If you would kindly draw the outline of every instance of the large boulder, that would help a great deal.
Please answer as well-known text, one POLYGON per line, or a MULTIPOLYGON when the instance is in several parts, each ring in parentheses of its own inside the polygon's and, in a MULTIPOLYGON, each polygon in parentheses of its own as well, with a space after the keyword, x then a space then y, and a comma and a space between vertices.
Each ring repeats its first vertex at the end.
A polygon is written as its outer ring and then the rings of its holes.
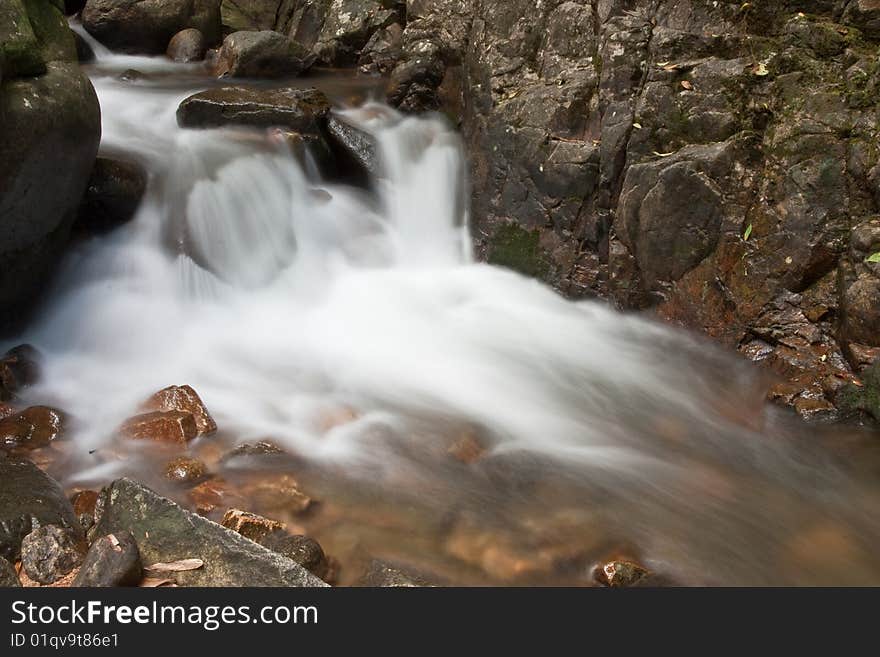
POLYGON ((214 63, 214 72, 219 77, 273 78, 299 75, 309 68, 313 60, 304 47, 297 42, 271 30, 253 32, 243 31, 233 33, 226 37, 214 63))
POLYGON ((184 28, 194 28, 200 30, 208 43, 216 43, 220 37, 220 0, 88 0, 81 14, 83 25, 88 32, 111 49, 127 52, 158 54, 164 53, 172 37, 184 28))
POLYGON ((295 562, 261 546, 235 532, 184 509, 132 480, 119 479, 103 492, 102 511, 93 535, 105 535, 128 531, 133 536, 144 564, 148 568, 151 564, 172 562, 184 559, 200 559, 204 564, 200 568, 173 574, 180 585, 195 586, 272 586, 319 587, 327 585, 295 562))
POLYGON ((33 299, 58 258, 67 237, 94 162, 100 137, 100 108, 91 83, 79 70, 74 39, 57 4, 34 0, 9 0, 0 6, 0 41, 4 63, 0 91, 0 257, 0 321, 18 320, 23 303, 33 299))
POLYGON ((146 190, 147 174, 143 167, 133 162, 100 157, 96 161, 90 176, 86 192, 78 212, 77 229, 93 232, 102 232, 128 222, 134 217, 146 190))
POLYGON ((206 43, 203 35, 200 30, 193 28, 187 28, 175 34, 170 41, 166 52, 167 56, 174 61, 182 63, 188 63, 203 60, 206 50, 206 43))

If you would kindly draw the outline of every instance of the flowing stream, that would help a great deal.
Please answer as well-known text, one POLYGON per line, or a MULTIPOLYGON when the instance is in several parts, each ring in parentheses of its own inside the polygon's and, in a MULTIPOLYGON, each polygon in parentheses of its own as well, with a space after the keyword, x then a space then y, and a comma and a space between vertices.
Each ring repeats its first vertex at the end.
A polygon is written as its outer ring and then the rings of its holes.
MULTIPOLYGON (((812 428, 763 403, 766 382, 750 366, 695 337, 594 302, 569 302, 548 288, 512 272, 473 261, 465 213, 466 167, 460 138, 440 117, 408 118, 375 103, 344 110, 345 116, 375 136, 385 172, 367 188, 328 183, 269 132, 227 129, 183 130, 176 124, 176 107, 186 96, 215 84, 196 66, 175 65, 161 59, 116 56, 98 48, 98 61, 89 68, 103 111, 103 153, 141 161, 150 173, 148 192, 134 221, 109 233, 74 246, 38 319, 16 342, 32 342, 46 354, 44 383, 29 395, 71 413, 74 434, 57 468, 68 486, 98 486, 127 473, 163 487, 156 455, 121 444, 115 430, 150 393, 171 384, 193 385, 222 429, 192 446, 232 488, 280 474, 221 465, 215 456, 236 443, 272 440, 292 455, 283 468, 322 503, 307 515, 286 514, 291 527, 306 531, 341 561, 340 581, 350 584, 370 557, 398 559, 455 584, 591 584, 590 568, 598 559, 616 554, 633 556, 673 581, 685 584, 880 584, 880 487, 876 437, 812 428), (448 453, 465 439, 486 452, 464 463, 448 453), (124 82, 119 74, 133 67, 144 75, 124 82)), ((293 82, 320 86, 341 105, 365 88, 340 77, 293 82)), ((186 504, 183 492, 165 490, 186 504)))

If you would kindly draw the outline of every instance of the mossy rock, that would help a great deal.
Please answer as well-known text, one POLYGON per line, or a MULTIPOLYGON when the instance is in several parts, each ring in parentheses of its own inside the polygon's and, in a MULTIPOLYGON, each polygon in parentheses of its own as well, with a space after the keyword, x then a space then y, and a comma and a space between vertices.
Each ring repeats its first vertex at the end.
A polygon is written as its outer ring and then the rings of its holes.
POLYGON ((26 8, 22 0, 4 0, 0 5, 0 49, 4 61, 3 68, 4 78, 41 75, 46 71, 45 62, 41 51, 39 42, 35 33, 26 8))
POLYGON ((863 385, 849 384, 839 392, 837 402, 840 409, 845 413, 854 414, 861 412, 868 414, 876 420, 880 422, 880 361, 869 367, 864 373, 861 380, 863 385))
POLYGON ((550 271, 550 260, 547 253, 540 245, 540 234, 538 230, 528 231, 516 224, 506 224, 498 229, 491 240, 488 258, 490 264, 506 267, 528 276, 541 279, 546 277, 550 271))
POLYGON ((23 0, 34 33, 39 44, 40 54, 44 63, 55 61, 77 61, 75 39, 64 16, 63 9, 43 0, 23 0))

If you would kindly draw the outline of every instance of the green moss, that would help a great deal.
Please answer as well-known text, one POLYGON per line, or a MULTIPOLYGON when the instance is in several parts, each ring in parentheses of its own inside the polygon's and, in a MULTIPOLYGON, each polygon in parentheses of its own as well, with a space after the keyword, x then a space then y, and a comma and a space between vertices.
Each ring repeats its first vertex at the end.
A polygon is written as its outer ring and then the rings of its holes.
POLYGON ((40 45, 41 58, 44 62, 59 61, 76 61, 77 57, 74 37, 61 10, 43 0, 23 0, 35 35, 40 45))
POLYGON ((27 76, 39 75, 45 72, 45 63, 40 52, 40 48, 25 7, 20 0, 4 0, 0 5, 0 49, 2 49, 4 62, 4 77, 27 76))
POLYGON ((538 230, 528 231, 515 224, 506 224, 497 230, 491 240, 488 258, 490 264, 506 267, 531 277, 538 278, 545 278, 550 270, 549 259, 546 253, 540 246, 539 241, 540 235, 538 230))
POLYGON ((862 379, 863 386, 857 386, 853 384, 849 384, 838 393, 837 402, 841 410, 849 413, 864 412, 869 414, 876 420, 880 421, 880 363, 875 363, 864 372, 862 379))

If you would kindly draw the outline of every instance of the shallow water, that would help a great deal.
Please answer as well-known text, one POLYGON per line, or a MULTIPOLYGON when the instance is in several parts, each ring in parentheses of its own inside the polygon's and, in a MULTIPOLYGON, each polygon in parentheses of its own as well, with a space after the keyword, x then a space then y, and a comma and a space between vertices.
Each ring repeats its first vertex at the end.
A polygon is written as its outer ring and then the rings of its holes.
MULTIPOLYGON (((467 229, 465 161, 459 137, 440 117, 411 118, 371 102, 340 112, 376 136, 385 171, 366 189, 322 180, 312 163, 298 161, 270 131, 179 129, 174 114, 182 98, 215 84, 198 66, 176 66, 161 58, 121 57, 102 52, 89 70, 103 107, 103 153, 139 160, 151 171, 147 196, 135 220, 109 234, 80 242, 73 248, 39 320, 14 342, 32 342, 46 354, 44 383, 29 393, 31 401, 56 405, 74 416, 72 438, 56 450, 51 466, 70 488, 102 485, 122 474, 133 474, 193 507, 193 496, 162 481, 161 468, 172 454, 122 443, 115 430, 151 392, 172 384, 193 385, 222 429, 191 446, 217 473, 230 502, 288 520, 291 528, 313 534, 341 563, 340 582, 351 583, 369 557, 397 558, 455 584, 590 584, 591 565, 608 555, 631 555, 673 581, 685 584, 880 584, 877 436, 807 426, 763 402, 766 382, 753 367, 688 334, 590 302, 572 303, 536 281, 473 261, 467 229), (220 462, 219 455, 234 444, 271 439, 291 455, 273 462, 220 462), (261 489, 290 475, 320 504, 299 515, 261 489), (464 443, 476 450, 475 459, 453 459, 464 443), (118 77, 132 67, 146 74, 132 83, 118 77)), ((369 95, 373 81, 336 75, 294 82, 322 87, 340 106, 369 95)))

